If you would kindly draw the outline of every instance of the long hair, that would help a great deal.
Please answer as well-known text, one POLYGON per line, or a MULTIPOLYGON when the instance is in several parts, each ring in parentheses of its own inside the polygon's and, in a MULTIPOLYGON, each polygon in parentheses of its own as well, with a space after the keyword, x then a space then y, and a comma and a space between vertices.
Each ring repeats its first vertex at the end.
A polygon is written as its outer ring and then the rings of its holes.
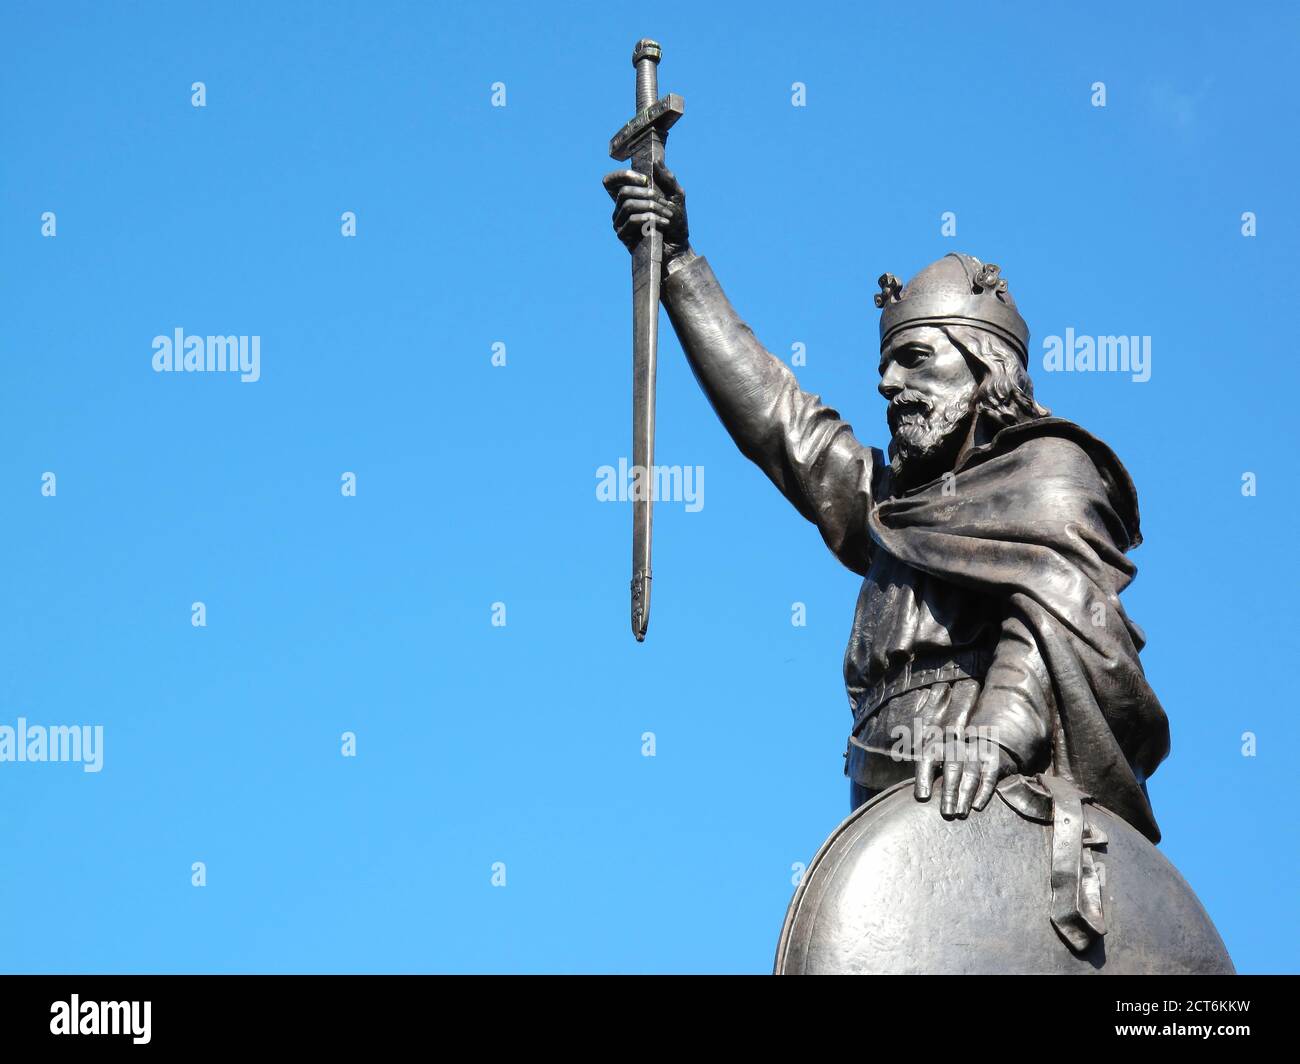
POLYGON ((940 328, 966 359, 977 379, 975 402, 977 412, 988 417, 998 429, 1026 421, 1050 416, 1050 411, 1034 401, 1032 381, 1017 351, 993 332, 970 326, 945 325, 940 328))

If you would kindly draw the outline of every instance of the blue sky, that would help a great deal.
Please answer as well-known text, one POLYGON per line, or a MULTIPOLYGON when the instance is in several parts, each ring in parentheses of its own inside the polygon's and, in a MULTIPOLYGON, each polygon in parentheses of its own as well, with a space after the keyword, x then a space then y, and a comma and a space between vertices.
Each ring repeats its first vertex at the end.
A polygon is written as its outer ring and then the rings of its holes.
POLYGON ((705 468, 705 506, 657 508, 653 623, 644 646, 628 634, 629 508, 596 500, 596 469, 629 454, 628 257, 609 232, 605 143, 633 111, 632 43, 648 34, 662 41, 661 87, 687 99, 667 154, 688 192, 694 240, 761 339, 782 357, 805 344, 801 383, 834 403, 868 443, 885 442, 884 406, 875 391, 876 276, 909 274, 951 249, 999 263, 1032 329, 1038 398, 1110 442, 1138 483, 1146 538, 1126 606, 1150 638, 1142 661, 1172 720, 1173 754, 1150 783, 1167 853, 1205 902, 1242 972, 1296 971, 1295 453, 1296 15, 1275 5, 1091 4, 1071 14, 1028 4, 681 5, 650 18, 590 4, 11 4, 0 14, 0 298, 3 302, 0 475, 6 506, 0 722, 103 725, 105 765, 0 764, 0 908, 7 916, 0 971, 768 971, 798 861, 806 861, 847 810, 840 758, 849 718, 839 672, 858 582, 727 439, 666 332, 660 374, 658 461, 705 468), (260 336, 261 380, 151 371, 152 338, 174 331, 260 336), (1041 372, 1041 338, 1066 332, 1151 336, 1151 377, 1041 372), (340 236, 342 212, 356 212, 357 237, 340 236), (356 732, 357 757, 340 756, 343 732, 356 732), (956 212, 957 237, 940 234, 942 212, 956 212), (807 627, 791 626, 791 603, 806 603, 807 627))

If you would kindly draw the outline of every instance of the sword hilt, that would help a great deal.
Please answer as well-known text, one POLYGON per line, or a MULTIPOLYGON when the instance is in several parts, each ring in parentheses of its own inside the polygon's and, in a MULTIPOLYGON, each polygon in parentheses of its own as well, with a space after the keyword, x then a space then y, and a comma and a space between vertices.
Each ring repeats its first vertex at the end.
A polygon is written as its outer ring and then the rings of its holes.
POLYGON ((657 140, 661 147, 670 128, 684 112, 684 102, 679 95, 669 94, 661 99, 658 97, 657 68, 662 53, 658 43, 650 39, 641 39, 635 47, 632 59, 636 74, 637 112, 610 141, 610 156, 618 160, 630 159, 645 140, 657 140))
POLYGON ((638 113, 650 107, 658 99, 657 82, 657 66, 661 58, 661 48, 657 41, 642 38, 635 47, 632 59, 636 72, 636 109, 638 113))

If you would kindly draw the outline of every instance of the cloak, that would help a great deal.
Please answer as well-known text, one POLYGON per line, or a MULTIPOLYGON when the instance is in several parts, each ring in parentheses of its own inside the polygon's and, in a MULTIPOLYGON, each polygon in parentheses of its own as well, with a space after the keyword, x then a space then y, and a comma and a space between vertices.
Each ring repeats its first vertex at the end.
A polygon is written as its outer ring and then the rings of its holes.
POLYGON ((1106 445, 1067 419, 1047 417, 1005 428, 945 477, 870 507, 869 533, 877 546, 917 569, 983 595, 996 597, 1032 632, 1051 677, 1055 706, 1051 772, 1065 777, 1156 843, 1160 835, 1146 792, 1146 780, 1169 752, 1169 722, 1138 661, 1146 637, 1125 613, 1118 596, 1137 573, 1126 552, 1141 542, 1136 491, 1123 465, 1106 445))

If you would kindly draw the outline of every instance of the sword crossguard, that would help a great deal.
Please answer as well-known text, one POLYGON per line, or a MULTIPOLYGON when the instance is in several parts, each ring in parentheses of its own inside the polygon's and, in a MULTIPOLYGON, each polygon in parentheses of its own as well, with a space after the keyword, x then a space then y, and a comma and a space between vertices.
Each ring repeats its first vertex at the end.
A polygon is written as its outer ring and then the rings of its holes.
POLYGON ((616 160, 624 160, 632 157, 645 139, 652 132, 657 134, 661 142, 665 140, 669 129, 684 114, 684 102, 681 96, 671 93, 659 99, 657 84, 657 66, 662 56, 661 46, 653 39, 642 39, 636 43, 631 60, 636 71, 636 113, 610 141, 610 156, 616 160))

